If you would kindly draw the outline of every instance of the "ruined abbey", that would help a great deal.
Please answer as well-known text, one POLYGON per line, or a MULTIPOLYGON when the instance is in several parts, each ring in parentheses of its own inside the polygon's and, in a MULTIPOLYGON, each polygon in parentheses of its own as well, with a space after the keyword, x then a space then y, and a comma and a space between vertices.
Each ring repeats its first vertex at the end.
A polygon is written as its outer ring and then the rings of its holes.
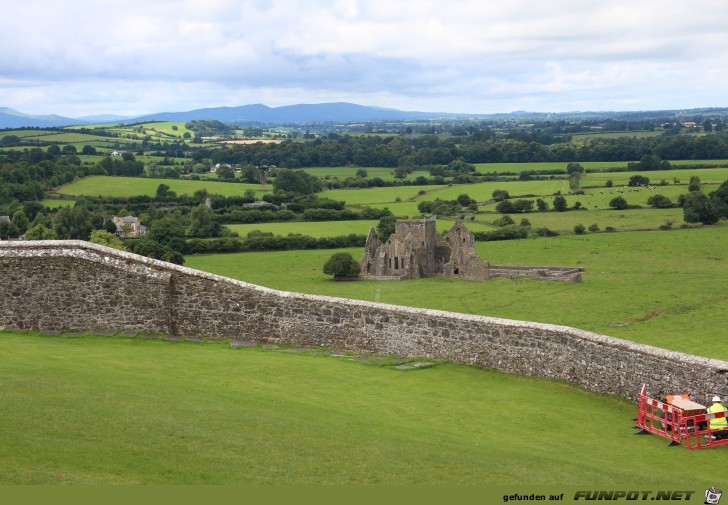
POLYGON ((518 278, 529 278, 575 282, 580 282, 582 268, 569 267, 503 266, 493 265, 479 257, 476 252, 474 235, 458 220, 444 237, 437 233, 435 217, 428 219, 398 220, 395 225, 395 232, 383 243, 374 228, 370 228, 360 265, 362 274, 371 278, 417 279, 422 277, 439 276, 454 277, 472 280, 487 280, 495 277, 518 278))

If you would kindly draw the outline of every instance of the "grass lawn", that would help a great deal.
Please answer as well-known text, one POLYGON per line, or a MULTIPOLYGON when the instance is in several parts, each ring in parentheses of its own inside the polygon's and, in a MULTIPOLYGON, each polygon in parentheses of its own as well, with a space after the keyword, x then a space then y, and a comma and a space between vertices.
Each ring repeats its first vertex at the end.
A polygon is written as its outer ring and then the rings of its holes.
MULTIPOLYGON (((334 282, 322 273, 322 266, 335 250, 272 252, 186 256, 186 266, 282 290, 367 300, 522 320, 561 324, 674 350, 728 361, 728 331, 724 321, 728 303, 725 287, 728 283, 728 225, 705 228, 656 232, 602 233, 509 241, 476 243, 480 257, 494 264, 513 265, 584 266, 583 282, 578 284, 525 280, 496 279, 484 282, 431 278, 399 282, 334 282)), ((346 250, 358 259, 364 252, 360 247, 346 250)))
MULTIPOLYGON (((300 169, 323 180, 332 179, 345 179, 349 177, 356 177, 356 172, 362 169, 367 172, 367 179, 379 178, 386 181, 391 181, 395 180, 393 173, 395 168, 381 167, 309 167, 300 169)), ((429 172, 425 170, 418 170, 410 173, 404 180, 413 180, 420 176, 430 177, 429 172)))
MULTIPOLYGON (((246 190, 251 189, 255 190, 257 195, 261 196, 268 191, 262 191, 260 185, 256 184, 231 183, 203 180, 198 181, 174 179, 159 179, 106 176, 90 176, 57 188, 56 192, 63 195, 80 196, 104 196, 125 197, 139 195, 155 196, 157 187, 161 184, 165 184, 178 194, 187 194, 191 195, 198 190, 205 189, 212 194, 220 194, 226 196, 243 196, 246 190)), ((267 189, 271 190, 273 186, 268 185, 267 189)))
MULTIPOLYGON (((551 230, 561 233, 572 233, 575 224, 581 224, 588 228, 592 224, 598 225, 600 231, 605 231, 609 226, 617 231, 658 230, 661 225, 671 222, 673 227, 677 228, 684 224, 683 217, 683 212, 682 208, 658 209, 647 208, 641 209, 618 210, 602 208, 597 210, 519 214, 509 214, 517 225, 524 218, 528 220, 533 228, 545 227, 551 230)), ((475 221, 464 221, 467 227, 473 231, 479 230, 478 224, 488 229, 495 229, 493 222, 502 216, 497 213, 488 214, 480 213, 475 216, 475 221)))
POLYGON ((354 220, 350 221, 308 222, 255 223, 245 224, 236 224, 226 225, 230 230, 238 233, 241 237, 245 237, 250 232, 256 230, 273 233, 275 235, 279 235, 300 234, 315 237, 333 237, 352 234, 364 235, 368 234, 370 227, 376 227, 378 220, 354 220))
MULTIPOLYGON (((114 139, 109 137, 78 133, 56 133, 54 134, 43 134, 37 139, 46 142, 54 142, 58 144, 69 144, 94 141, 97 142, 111 142, 120 140, 118 139, 114 139)), ((35 138, 29 136, 28 139, 35 138)))
POLYGON ((301 353, 263 347, 232 349, 225 343, 170 342, 140 338, 102 337, 63 338, 0 332, 0 352, 3 356, 0 420, 0 484, 252 484, 275 485, 328 484, 400 484, 522 485, 526 474, 528 485, 657 486, 694 485, 704 489, 724 478, 724 451, 717 449, 693 453, 681 448, 666 449, 663 439, 633 436, 635 405, 619 398, 589 392, 556 381, 524 377, 448 363, 406 371, 397 370, 391 356, 362 361, 320 350, 301 353))
POLYGON ((75 206, 75 200, 62 199, 44 199, 39 202, 43 205, 52 209, 69 206, 75 206))

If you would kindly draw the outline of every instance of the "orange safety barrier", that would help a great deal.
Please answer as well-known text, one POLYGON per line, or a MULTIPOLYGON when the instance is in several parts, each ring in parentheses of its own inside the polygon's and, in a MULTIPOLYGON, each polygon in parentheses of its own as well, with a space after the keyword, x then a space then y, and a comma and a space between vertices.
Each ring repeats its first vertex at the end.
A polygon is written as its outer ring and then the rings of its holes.
POLYGON ((646 384, 643 384, 638 401, 638 414, 636 427, 641 430, 635 434, 654 434, 670 440, 669 445, 678 445, 684 442, 686 449, 699 449, 724 445, 728 445, 728 437, 715 439, 715 434, 721 430, 710 430, 710 420, 727 417, 728 412, 723 412, 712 414, 707 414, 704 407, 692 402, 687 395, 673 395, 667 399, 686 406, 683 408, 648 397, 646 393, 646 384))

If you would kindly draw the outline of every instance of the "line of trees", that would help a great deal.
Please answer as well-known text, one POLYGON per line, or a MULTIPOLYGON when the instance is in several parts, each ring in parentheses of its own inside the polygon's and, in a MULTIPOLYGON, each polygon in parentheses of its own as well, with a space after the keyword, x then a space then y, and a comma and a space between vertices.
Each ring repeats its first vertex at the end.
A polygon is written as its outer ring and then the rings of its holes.
MULTIPOLYGON (((475 138, 467 137, 442 137, 431 135, 410 138, 403 136, 382 137, 374 136, 340 136, 336 140, 320 139, 306 143, 287 141, 277 144, 258 144, 226 146, 212 153, 212 163, 225 163, 243 165, 273 165, 290 168, 318 166, 340 166, 353 165, 365 167, 380 166, 396 168, 406 166, 446 165, 458 159, 468 163, 510 162, 552 162, 611 161, 620 162, 644 159, 646 165, 652 155, 662 160, 693 159, 728 159, 728 131, 703 136, 673 135, 639 138, 589 138, 577 144, 570 142, 543 143, 506 137, 475 138)), ((645 165, 639 169, 650 170, 645 165)))

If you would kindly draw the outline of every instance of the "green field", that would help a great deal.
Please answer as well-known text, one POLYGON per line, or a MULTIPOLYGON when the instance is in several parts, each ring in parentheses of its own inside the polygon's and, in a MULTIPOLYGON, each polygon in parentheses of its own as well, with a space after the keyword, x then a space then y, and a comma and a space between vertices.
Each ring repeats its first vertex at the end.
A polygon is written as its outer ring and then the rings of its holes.
MULTIPOLYGON (((508 163, 476 163, 475 165, 478 172, 483 173, 502 173, 506 172, 519 174, 523 171, 566 170, 568 162, 536 162, 518 163, 510 162, 508 163)), ((581 166, 588 170, 626 169, 628 165, 628 161, 606 161, 604 162, 580 162, 581 166)), ((700 165, 728 165, 728 160, 722 159, 715 160, 670 160, 671 166, 700 165)), ((657 172, 646 172, 644 175, 649 176, 657 172)), ((628 175, 633 175, 637 172, 632 172, 628 175)), ((654 179, 660 180, 655 175, 654 179)), ((672 181, 672 175, 668 178, 672 181)), ((668 174, 674 171, 667 171, 668 174)))
MULTIPOLYGON (((300 169, 323 180, 332 179, 345 179, 351 177, 356 177, 356 172, 362 169, 367 172, 367 179, 378 178, 387 181, 391 181, 395 180, 394 173, 394 168, 380 167, 311 167, 300 169)), ((430 177, 429 172, 424 170, 417 170, 408 174, 405 180, 413 180, 420 176, 430 177)))
MULTIPOLYGON (((322 273, 322 266, 335 250, 273 252, 188 256, 184 265, 280 290, 336 296, 530 321, 561 324, 686 353, 728 360, 728 331, 724 323, 728 302, 725 291, 728 280, 728 226, 655 232, 606 233, 476 243, 480 257, 494 264, 509 265, 579 266, 586 269, 580 284, 524 280, 496 279, 484 282, 431 278, 402 282, 373 282, 337 283, 322 273)), ((357 260, 364 253, 362 248, 347 249, 357 260)))
MULTIPOLYGON (((268 191, 262 191, 260 185, 256 184, 228 183, 203 180, 197 181, 173 179, 159 179, 105 176, 93 176, 78 180, 70 184, 59 187, 56 191, 59 194, 73 196, 91 196, 124 197, 139 195, 155 196, 157 187, 161 184, 165 184, 178 194, 184 194, 191 195, 196 191, 204 189, 213 194, 220 194, 226 196, 243 196, 246 190, 251 189, 255 190, 257 195, 261 196, 268 191)), ((273 188, 268 184, 268 190, 273 188)))
POLYGON ((379 221, 373 220, 354 220, 349 221, 309 222, 254 223, 246 224, 232 224, 227 226, 230 230, 238 233, 241 237, 245 237, 249 232, 257 230, 285 236, 291 234, 300 234, 315 237, 333 237, 353 234, 366 235, 371 227, 376 227, 379 221))
POLYGON ((52 209, 69 206, 75 205, 75 200, 67 199, 41 199, 41 204, 52 209))
MULTIPOLYGON (((94 142, 109 143, 113 143, 120 140, 112 137, 92 135, 79 133, 57 133, 53 134, 47 134, 37 137, 37 140, 40 140, 44 142, 52 142, 58 144, 93 143, 94 142)), ((28 139, 36 139, 36 137, 25 137, 28 139)))
POLYGON ((30 129, 23 129, 19 130, 4 130, 0 132, 0 140, 6 136, 16 136, 22 139, 27 137, 31 137, 51 135, 57 134, 57 131, 50 130, 30 129))
POLYGON ((693 453, 681 448, 666 449, 663 439, 633 436, 634 404, 614 397, 595 394, 553 380, 515 376, 478 368, 447 363, 406 371, 396 370, 394 357, 360 357, 318 350, 303 352, 258 348, 230 349, 226 343, 169 342, 142 338, 100 337, 63 338, 0 332, 0 352, 4 356, 0 394, 0 484, 260 484, 264 485, 341 484, 396 485, 408 484, 505 485, 528 485, 675 486, 676 482, 707 488, 724 478, 722 449, 693 453))

